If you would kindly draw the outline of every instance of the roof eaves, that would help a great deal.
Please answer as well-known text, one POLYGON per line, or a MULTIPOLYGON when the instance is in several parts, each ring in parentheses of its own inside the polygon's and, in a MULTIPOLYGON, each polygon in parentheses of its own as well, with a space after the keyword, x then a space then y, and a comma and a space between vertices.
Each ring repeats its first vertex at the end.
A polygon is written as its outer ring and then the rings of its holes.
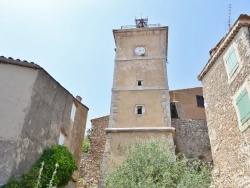
POLYGON ((224 50, 233 39, 240 29, 242 27, 250 26, 250 16, 243 14, 239 16, 239 17, 233 26, 221 42, 218 43, 218 46, 214 47, 216 48, 215 51, 212 56, 208 61, 207 63, 201 72, 197 77, 200 82, 206 74, 210 69, 219 57, 223 52, 224 50))
POLYGON ((0 56, 0 65, 1 63, 4 64, 16 65, 18 66, 30 68, 37 69, 39 69, 43 71, 47 74, 59 85, 74 98, 76 102, 89 110, 89 108, 85 105, 76 99, 76 97, 75 97, 64 87, 47 72, 47 71, 37 64, 36 64, 33 62, 29 62, 25 60, 22 61, 19 59, 14 60, 12 57, 9 57, 7 58, 3 56, 0 56))
POLYGON ((2 56, 0 56, 0 63, 5 64, 10 64, 20 66, 31 68, 37 69, 41 69, 41 67, 33 62, 29 62, 25 60, 22 61, 19 59, 14 60, 12 57, 7 57, 9 58, 2 56))

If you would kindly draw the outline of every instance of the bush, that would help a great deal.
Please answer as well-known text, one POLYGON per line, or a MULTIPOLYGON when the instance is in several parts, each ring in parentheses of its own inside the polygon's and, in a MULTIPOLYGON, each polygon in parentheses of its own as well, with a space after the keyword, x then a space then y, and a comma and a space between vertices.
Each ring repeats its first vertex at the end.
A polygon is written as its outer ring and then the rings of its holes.
POLYGON ((53 146, 49 149, 45 150, 43 154, 39 160, 33 165, 29 173, 25 173, 22 175, 20 180, 18 180, 10 179, 7 184, 2 187, 5 188, 32 188, 36 187, 42 188, 46 188, 49 186, 54 170, 55 172, 56 164, 60 165, 57 168, 56 173, 53 179, 52 185, 55 186, 65 186, 70 180, 73 174, 73 173, 77 168, 75 164, 75 160, 73 156, 68 150, 65 146, 61 146, 60 145, 56 146, 53 146), (37 184, 40 170, 43 162, 44 162, 43 170, 41 174, 40 183, 38 186, 37 184))
POLYGON ((181 159, 168 149, 170 145, 166 143, 166 139, 156 139, 152 138, 152 139, 146 141, 138 140, 134 143, 127 146, 125 148, 123 155, 125 159, 122 165, 116 166, 110 174, 106 175, 105 182, 107 188, 143 188, 147 187, 154 188, 205 188, 210 186, 211 182, 211 171, 209 166, 201 163, 197 160, 192 160, 191 163, 188 159, 184 158, 181 159))
POLYGON ((89 148, 89 144, 90 146, 88 137, 85 137, 84 140, 82 150, 83 153, 87 153, 89 148))

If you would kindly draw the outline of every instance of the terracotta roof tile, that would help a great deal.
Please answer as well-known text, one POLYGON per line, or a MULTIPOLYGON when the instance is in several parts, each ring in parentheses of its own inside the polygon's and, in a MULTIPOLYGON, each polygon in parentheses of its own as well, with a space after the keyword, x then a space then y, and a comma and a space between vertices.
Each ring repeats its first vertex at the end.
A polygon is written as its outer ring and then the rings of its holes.
POLYGON ((25 60, 22 61, 19 59, 14 60, 12 57, 7 57, 9 58, 2 56, 0 56, 0 63, 7 64, 12 64, 14 65, 27 67, 37 69, 41 69, 41 67, 33 62, 29 62, 25 60))

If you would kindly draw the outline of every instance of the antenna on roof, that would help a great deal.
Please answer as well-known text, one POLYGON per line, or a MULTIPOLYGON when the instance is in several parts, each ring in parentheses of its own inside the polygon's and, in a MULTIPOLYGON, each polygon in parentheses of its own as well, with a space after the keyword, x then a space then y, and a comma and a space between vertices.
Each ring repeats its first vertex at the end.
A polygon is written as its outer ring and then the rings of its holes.
POLYGON ((229 14, 228 25, 230 31, 231 25, 231 5, 230 3, 228 9, 229 7, 229 14))

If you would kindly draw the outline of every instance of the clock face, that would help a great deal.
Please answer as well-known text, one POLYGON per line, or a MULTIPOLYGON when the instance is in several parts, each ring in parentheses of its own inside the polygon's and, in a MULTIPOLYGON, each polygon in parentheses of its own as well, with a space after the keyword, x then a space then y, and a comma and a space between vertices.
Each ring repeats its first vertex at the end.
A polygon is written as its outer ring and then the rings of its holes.
POLYGON ((146 51, 146 48, 142 47, 136 47, 134 51, 136 55, 145 55, 146 51))

